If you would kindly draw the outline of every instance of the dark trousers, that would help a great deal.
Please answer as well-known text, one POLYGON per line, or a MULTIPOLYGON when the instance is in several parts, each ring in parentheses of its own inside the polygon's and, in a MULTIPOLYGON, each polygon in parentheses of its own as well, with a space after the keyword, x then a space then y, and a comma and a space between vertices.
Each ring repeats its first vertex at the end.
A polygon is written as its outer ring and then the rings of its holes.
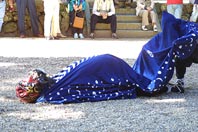
POLYGON ((177 79, 181 79, 184 78, 186 72, 186 68, 191 66, 193 62, 194 63, 198 63, 198 47, 196 47, 195 50, 190 57, 187 58, 182 60, 177 58, 176 59, 175 68, 176 66, 176 75, 177 79))
POLYGON ((25 35, 25 16, 26 8, 27 8, 29 13, 31 22, 31 26, 33 34, 34 35, 38 35, 39 33, 38 18, 36 10, 35 0, 16 0, 17 9, 18 17, 18 23, 19 33, 25 35))
POLYGON ((107 19, 102 19, 102 16, 98 16, 94 14, 92 14, 91 19, 90 27, 91 29, 91 33, 94 33, 95 28, 97 23, 104 23, 109 24, 110 22, 111 27, 111 31, 112 33, 116 33, 117 25, 117 20, 116 15, 108 16, 107 19))
POLYGON ((76 33, 83 33, 83 27, 82 29, 73 27, 73 26, 75 15, 79 17, 84 17, 84 11, 78 12, 76 12, 76 15, 74 10, 70 12, 69 13, 69 19, 70 27, 72 28, 72 32, 73 34, 76 33))

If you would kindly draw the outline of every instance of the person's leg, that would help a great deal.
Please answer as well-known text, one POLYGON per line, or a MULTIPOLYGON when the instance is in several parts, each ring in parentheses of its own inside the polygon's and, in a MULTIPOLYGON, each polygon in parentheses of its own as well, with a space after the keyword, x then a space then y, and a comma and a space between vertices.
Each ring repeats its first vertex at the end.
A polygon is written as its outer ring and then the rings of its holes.
POLYGON ((116 33, 117 25, 117 20, 116 15, 111 15, 113 16, 108 16, 106 20, 104 20, 104 23, 110 24, 111 30, 112 33, 116 33))
POLYGON ((25 17, 25 14, 27 2, 27 0, 16 0, 17 11, 18 17, 18 25, 20 37, 24 37, 25 33, 25 19, 24 21, 25 17))
POLYGON ((49 40, 51 36, 52 38, 51 33, 52 19, 53 13, 52 15, 53 11, 53 7, 52 9, 53 5, 54 4, 48 1, 48 0, 44 0, 44 10, 45 14, 44 19, 44 36, 48 39, 49 37, 49 40))
POLYGON ((181 18, 183 11, 183 5, 182 4, 178 4, 177 6, 176 4, 175 17, 180 19, 181 19, 181 18))
POLYGON ((91 33, 94 33, 96 24, 98 23, 99 17, 97 15, 93 14, 92 14, 91 18, 90 27, 91 33))
POLYGON ((188 58, 183 60, 176 58, 175 66, 176 70, 176 79, 177 77, 176 84, 172 87, 171 91, 174 92, 178 92, 183 93, 184 91, 184 79, 186 72, 186 68, 191 66, 191 65, 193 61, 191 56, 188 58))
POLYGON ((85 13, 86 24, 87 28, 87 33, 89 36, 90 32, 90 21, 91 17, 89 4, 87 0, 86 2, 86 6, 85 13))
POLYGON ((0 3, 0 31, 1 33, 3 22, 4 17, 5 13, 6 3, 7 2, 3 1, 1 2, 0 3))
POLYGON ((167 5, 167 12, 173 15, 174 16, 175 16, 175 12, 174 5, 172 3, 171 5, 167 5))
POLYGON ((152 22, 152 24, 156 24, 156 15, 155 11, 152 10, 150 13, 151 18, 152 22))
POLYGON ((184 76, 186 72, 185 60, 183 60, 177 59, 175 64, 176 70, 176 75, 177 79, 184 79, 184 76))
POLYGON ((73 25, 75 17, 76 14, 74 10, 70 12, 69 13, 69 18, 70 26, 72 30, 73 37, 76 39, 78 38, 77 28, 73 27, 73 25))
POLYGON ((112 38, 118 39, 118 37, 116 33, 117 27, 117 19, 116 15, 112 15, 112 16, 107 17, 106 23, 110 23, 112 35, 112 38))
POLYGON ((98 16, 94 14, 92 14, 91 19, 90 26, 90 30, 91 34, 90 32, 90 38, 94 39, 95 35, 94 34, 96 24, 100 21, 99 20, 103 19, 102 18, 101 16, 98 16))
POLYGON ((58 0, 54 0, 53 4, 54 2, 53 7, 53 23, 52 30, 53 28, 52 32, 53 30, 52 34, 55 38, 59 32, 59 34, 61 34, 60 27, 59 16, 60 4, 58 0))
MULTIPOLYGON (((84 35, 83 35, 83 28, 82 29, 78 29, 78 33, 79 33, 79 38, 83 39, 84 38, 84 35)), ((77 14, 79 17, 84 17, 85 14, 84 11, 82 11, 77 14)), ((84 26, 83 26, 84 27, 84 26)))
POLYGON ((155 11, 151 11, 150 14, 150 15, 152 22, 153 27, 153 31, 157 31, 157 27, 156 22, 157 18, 156 13, 155 11))
POLYGON ((34 35, 36 36, 40 34, 39 29, 39 24, 38 26, 39 22, 37 14, 35 0, 26 0, 28 1, 28 5, 26 6, 28 6, 29 16, 30 14, 31 26, 33 34, 34 35))
POLYGON ((142 30, 147 31, 145 30, 149 30, 145 27, 148 25, 149 25, 149 18, 148 20, 149 12, 146 10, 142 10, 139 12, 139 16, 142 17, 142 30))
POLYGON ((195 22, 197 21, 198 15, 198 4, 196 4, 193 6, 193 10, 190 18, 190 21, 195 22))

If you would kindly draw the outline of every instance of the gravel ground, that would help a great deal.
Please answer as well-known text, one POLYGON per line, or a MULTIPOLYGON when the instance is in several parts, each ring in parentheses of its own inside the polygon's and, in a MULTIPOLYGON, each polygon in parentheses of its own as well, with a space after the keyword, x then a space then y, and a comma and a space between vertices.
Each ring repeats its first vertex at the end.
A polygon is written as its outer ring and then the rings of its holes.
MULTIPOLYGON (((18 101, 15 95, 15 85, 19 81, 27 76, 27 72, 35 68, 42 68, 46 70, 46 72, 53 74, 57 72, 72 62, 81 59, 77 57, 57 58, 32 58, 0 57, 0 132, 198 132, 198 82, 197 84, 198 65, 194 65, 187 69, 186 82, 187 89, 184 94, 172 93, 165 94, 155 97, 139 97, 136 99, 116 100, 96 102, 92 102, 73 104, 58 105, 44 104, 24 104, 18 101)), ((132 59, 125 59, 129 64, 133 64, 134 60, 132 59)), ((174 77, 171 81, 175 81, 174 77)))

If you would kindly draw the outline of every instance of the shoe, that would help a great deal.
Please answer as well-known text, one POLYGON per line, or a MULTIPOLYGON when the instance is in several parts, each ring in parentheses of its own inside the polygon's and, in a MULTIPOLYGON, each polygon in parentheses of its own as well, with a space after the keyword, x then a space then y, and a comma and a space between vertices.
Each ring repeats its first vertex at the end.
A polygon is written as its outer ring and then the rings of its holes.
POLYGON ((76 33, 74 33, 74 39, 78 39, 78 34, 76 33))
POLYGON ((63 33, 58 33, 57 36, 57 37, 61 38, 65 38, 68 37, 62 34, 63 33))
POLYGON ((91 39, 94 39, 95 38, 94 33, 91 33, 90 36, 91 39))
POLYGON ((20 38, 25 38, 25 36, 26 35, 22 34, 21 33, 20 38))
POLYGON ((131 0, 126 0, 125 4, 128 5, 132 4, 131 3, 131 0))
POLYGON ((84 39, 84 37, 82 33, 80 33, 79 36, 81 39, 84 39))
POLYGON ((114 39, 118 39, 118 37, 116 33, 112 33, 112 38, 114 39))
POLYGON ((117 5, 119 5, 119 1, 118 0, 114 0, 114 4, 117 5))
POLYGON ((54 41, 55 40, 59 40, 61 38, 58 36, 53 36, 54 41))
POLYGON ((172 87, 171 92, 175 92, 184 93, 184 83, 183 79, 178 79, 175 85, 172 87))
POLYGON ((34 36, 36 37, 43 38, 45 36, 41 34, 37 34, 37 35, 34 36))
POLYGON ((153 27, 153 31, 155 32, 159 31, 157 29, 157 26, 155 24, 153 27))
POLYGON ((54 37, 50 36, 45 37, 46 40, 54 40, 54 37))
POLYGON ((144 31, 148 31, 148 30, 146 26, 142 26, 142 30, 144 31))

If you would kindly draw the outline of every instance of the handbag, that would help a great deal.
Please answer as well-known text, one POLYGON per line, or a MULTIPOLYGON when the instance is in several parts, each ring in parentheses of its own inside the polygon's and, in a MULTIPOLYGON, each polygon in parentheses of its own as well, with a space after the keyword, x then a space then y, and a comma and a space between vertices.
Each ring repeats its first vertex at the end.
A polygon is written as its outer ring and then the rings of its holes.
POLYGON ((73 27, 82 29, 84 24, 84 17, 79 17, 75 14, 78 14, 75 12, 74 22, 73 23, 73 27))

